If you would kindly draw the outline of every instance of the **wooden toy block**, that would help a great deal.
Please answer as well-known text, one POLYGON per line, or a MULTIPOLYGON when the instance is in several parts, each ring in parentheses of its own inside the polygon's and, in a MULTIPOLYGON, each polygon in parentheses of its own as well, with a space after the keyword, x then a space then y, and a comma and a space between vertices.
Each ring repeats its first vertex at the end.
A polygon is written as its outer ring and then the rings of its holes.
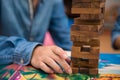
POLYGON ((72 68, 72 72, 73 74, 80 73, 80 72, 79 68, 72 68))
POLYGON ((100 43, 99 42, 95 42, 93 45, 91 42, 73 42, 73 46, 80 47, 78 46, 89 45, 92 47, 99 47, 100 45, 100 43))
POLYGON ((102 9, 100 8, 72 8, 71 10, 73 14, 100 14, 102 11, 102 9))
POLYGON ((72 3, 72 8, 90 8, 91 7, 91 3, 89 2, 83 2, 81 3, 72 3))
POLYGON ((104 15, 102 14, 93 14, 95 15, 91 14, 80 14, 79 20, 97 20, 95 21, 99 20, 98 21, 103 19, 104 17, 104 15))
POLYGON ((91 8, 101 8, 105 7, 105 2, 92 2, 91 4, 91 8))
MULTIPOLYGON (((79 55, 79 54, 81 50, 81 47, 72 46, 72 54, 71 52, 72 57, 73 57, 78 56, 79 59, 79 55)), ((76 58, 77 58, 77 57, 76 57, 76 58)))
POLYGON ((75 42, 73 44, 75 43, 76 46, 78 45, 79 46, 79 45, 84 45, 85 44, 87 45, 87 44, 92 46, 98 46, 99 45, 99 42, 97 41, 95 43, 94 42, 92 43, 92 42, 90 42, 91 41, 91 39, 97 39, 98 38, 98 36, 88 36, 88 35, 83 35, 82 37, 81 35, 71 35, 71 41, 75 42), (86 36, 86 37, 85 36, 86 36), (94 43, 94 44, 93 44, 94 43))
POLYGON ((105 2, 107 0, 90 0, 94 2, 94 1, 97 2, 95 1, 101 2, 105 2))
POLYGON ((92 39, 97 38, 99 35, 100 34, 96 32, 82 31, 71 31, 71 41, 76 42, 88 42, 92 39))
POLYGON ((90 59, 99 59, 99 47, 92 47, 90 51, 91 52, 84 52, 86 51, 81 52, 81 47, 78 47, 72 46, 72 51, 71 56, 75 58, 79 58, 90 59))
MULTIPOLYGON (((74 52, 72 55, 74 55, 74 53, 84 54, 88 54, 92 55, 95 54, 99 54, 99 49, 101 48, 97 47, 92 47, 88 45, 83 45, 83 46, 78 47, 74 46, 72 46, 72 52, 74 52), (85 46, 86 47, 87 46, 89 46, 89 48, 87 47, 88 48, 83 50, 81 49, 85 46), (89 53, 88 51, 89 49, 89 53)), ((73 57, 75 56, 71 56, 73 57)), ((79 56, 78 55, 78 57, 79 57, 79 56)))
POLYGON ((101 8, 105 7, 105 2, 79 2, 77 3, 73 2, 72 4, 72 8, 101 8))
POLYGON ((92 47, 89 45, 82 45, 81 47, 81 51, 79 52, 90 52, 94 54, 95 52, 98 53, 99 51, 99 47, 98 46, 96 47, 92 47))
POLYGON ((97 75, 98 73, 98 68, 80 68, 80 73, 89 74, 93 75, 97 75))
POLYGON ((98 68, 72 68, 72 72, 75 73, 90 74, 91 75, 98 75, 98 68))
POLYGON ((98 31, 102 30, 103 26, 102 24, 100 25, 81 25, 73 24, 71 28, 71 31, 87 31, 100 32, 98 31))
POLYGON ((88 45, 90 45, 92 47, 96 47, 100 46, 100 40, 98 38, 94 38, 90 40, 88 45))
POLYGON ((95 53, 97 54, 93 53, 95 54, 88 52, 77 52, 79 53, 72 52, 72 56, 76 58, 80 58, 89 59, 99 59, 99 53, 95 53))
POLYGON ((79 61, 80 58, 73 58, 72 56, 71 61, 71 67, 77 67, 78 68, 80 66, 79 61))
POLYGON ((73 46, 79 47, 84 45, 88 45, 92 47, 99 47, 100 46, 100 42, 99 38, 94 38, 92 39, 91 39, 87 42, 82 42, 78 41, 77 43, 77 41, 73 41, 73 46))
POLYGON ((96 2, 105 2, 107 0, 72 0, 73 3, 81 3, 86 2, 84 3, 96 2))
POLYGON ((89 36, 83 35, 75 35, 71 34, 71 41, 76 42, 89 42, 90 40, 89 36))
POLYGON ((85 64, 88 62, 84 63, 86 62, 81 62, 77 63, 77 64, 72 61, 72 66, 75 67, 82 66, 80 67, 89 68, 98 68, 98 62, 94 64, 85 64))
POLYGON ((85 36, 94 37, 98 37, 99 35, 99 33, 97 32, 85 31, 71 31, 71 35, 76 36, 85 36))
POLYGON ((72 0, 73 3, 87 3, 91 2, 91 0, 72 0))
POLYGON ((72 52, 72 57, 78 58, 91 59, 99 59, 99 53, 98 53, 94 54, 96 53, 86 52, 76 52, 78 53, 72 52))
POLYGON ((77 58, 73 58, 72 56, 72 60, 71 58, 72 62, 71 66, 74 67, 78 67, 81 66, 79 67, 92 68, 98 68, 98 59, 87 59, 77 58))
POLYGON ((81 20, 80 16, 79 18, 75 18, 74 20, 74 24, 81 25, 99 25, 104 23, 104 22, 103 18, 102 20, 81 20))

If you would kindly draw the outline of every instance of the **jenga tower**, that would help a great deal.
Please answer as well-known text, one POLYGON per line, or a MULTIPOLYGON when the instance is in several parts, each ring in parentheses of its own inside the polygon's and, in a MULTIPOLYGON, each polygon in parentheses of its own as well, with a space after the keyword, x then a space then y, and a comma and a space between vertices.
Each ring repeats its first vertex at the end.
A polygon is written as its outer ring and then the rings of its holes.
POLYGON ((98 73, 98 64, 99 58, 100 44, 99 35, 103 28, 104 18, 105 4, 105 0, 72 0, 72 14, 80 14, 80 17, 74 19, 74 23, 71 28, 71 40, 73 41, 72 52, 71 54, 72 58, 72 62, 71 66, 73 71, 73 73, 82 73, 86 74, 97 75, 98 73))

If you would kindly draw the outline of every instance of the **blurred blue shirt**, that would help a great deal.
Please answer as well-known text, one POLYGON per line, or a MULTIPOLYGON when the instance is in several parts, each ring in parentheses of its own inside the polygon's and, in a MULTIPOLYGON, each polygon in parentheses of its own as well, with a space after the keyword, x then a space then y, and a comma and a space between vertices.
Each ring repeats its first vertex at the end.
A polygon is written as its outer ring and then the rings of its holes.
POLYGON ((24 65, 26 65, 30 63, 31 56, 34 48, 38 45, 42 45, 46 31, 48 31, 49 30, 56 45, 64 49, 65 50, 69 50, 71 49, 70 32, 68 25, 68 21, 64 11, 64 7, 63 2, 62 0, 42 0, 40 1, 38 6, 36 12, 33 16, 33 19, 31 19, 31 13, 32 11, 30 7, 31 5, 29 2, 29 0, 0 0, 0 64, 8 64, 15 63, 20 64, 21 58, 24 62, 24 65))
POLYGON ((118 16, 117 21, 116 19, 115 25, 112 31, 112 45, 116 50, 116 47, 114 45, 115 40, 119 37, 117 36, 120 36, 120 16, 118 16))

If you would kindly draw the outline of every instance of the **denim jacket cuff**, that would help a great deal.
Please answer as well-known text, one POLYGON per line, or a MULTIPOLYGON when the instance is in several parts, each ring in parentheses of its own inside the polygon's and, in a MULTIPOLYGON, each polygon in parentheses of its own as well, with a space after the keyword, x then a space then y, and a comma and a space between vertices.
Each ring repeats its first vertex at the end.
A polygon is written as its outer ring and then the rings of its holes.
POLYGON ((24 43, 23 43, 16 47, 15 52, 15 54, 13 56, 13 63, 21 64, 21 60, 23 60, 22 66, 23 65, 28 65, 30 62, 34 48, 39 45, 43 45, 42 44, 35 42, 26 42, 24 43))

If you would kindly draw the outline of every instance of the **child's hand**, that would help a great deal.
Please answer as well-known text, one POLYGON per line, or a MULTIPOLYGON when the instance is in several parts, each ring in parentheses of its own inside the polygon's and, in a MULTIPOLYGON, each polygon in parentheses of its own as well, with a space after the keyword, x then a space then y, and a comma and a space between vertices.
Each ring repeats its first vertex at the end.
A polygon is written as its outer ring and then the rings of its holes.
POLYGON ((38 48, 37 46, 33 52, 32 59, 31 58, 31 63, 34 67, 39 68, 48 73, 54 73, 54 71, 57 73, 63 73, 63 70, 60 68, 62 67, 66 73, 67 73, 71 74, 72 72, 71 68, 67 62, 66 61, 68 57, 65 51, 62 49, 56 46, 38 46, 38 48), (60 64, 61 66, 61 67, 59 66, 60 64))

